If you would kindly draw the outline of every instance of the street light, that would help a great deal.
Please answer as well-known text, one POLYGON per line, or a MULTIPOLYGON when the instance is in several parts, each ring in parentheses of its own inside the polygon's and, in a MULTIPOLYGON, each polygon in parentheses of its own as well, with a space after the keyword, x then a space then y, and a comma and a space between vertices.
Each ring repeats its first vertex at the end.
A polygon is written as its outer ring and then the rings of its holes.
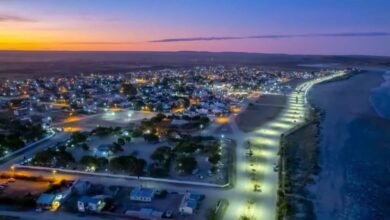
POLYGON ((57 172, 54 168, 54 170, 52 170, 53 177, 55 180, 55 176, 57 172))
POLYGON ((10 168, 12 171, 12 176, 15 177, 15 167, 13 164, 10 168))

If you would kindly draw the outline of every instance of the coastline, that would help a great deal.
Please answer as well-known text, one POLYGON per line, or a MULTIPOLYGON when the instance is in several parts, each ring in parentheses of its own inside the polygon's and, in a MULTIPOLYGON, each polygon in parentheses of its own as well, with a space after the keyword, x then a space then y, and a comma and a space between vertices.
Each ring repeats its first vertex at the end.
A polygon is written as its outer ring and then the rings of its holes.
MULTIPOLYGON (((324 110, 310 102, 309 103, 309 113, 307 114, 305 123, 297 128, 291 130, 281 137, 280 149, 278 153, 280 156, 279 166, 280 168, 278 172, 279 178, 278 200, 277 209, 277 219, 305 218, 310 219, 316 219, 314 203, 315 198, 310 188, 317 180, 321 171, 320 162, 321 123, 326 113, 324 110), (301 159, 306 157, 306 161, 301 159)), ((352 71, 344 75, 327 80, 318 84, 326 84, 334 82, 347 80, 362 72, 358 71, 352 71)))

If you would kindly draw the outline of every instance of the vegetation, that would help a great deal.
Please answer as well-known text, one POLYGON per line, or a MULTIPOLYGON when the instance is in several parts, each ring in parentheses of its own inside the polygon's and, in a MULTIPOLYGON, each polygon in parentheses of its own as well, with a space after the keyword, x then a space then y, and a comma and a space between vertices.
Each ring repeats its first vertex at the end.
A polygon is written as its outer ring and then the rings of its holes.
POLYGON ((37 166, 52 167, 67 167, 71 164, 75 162, 75 160, 71 153, 68 152, 62 149, 58 150, 58 151, 50 149, 36 153, 31 162, 32 164, 37 166))
POLYGON ((95 167, 97 169, 104 169, 106 168, 108 164, 108 160, 106 158, 102 157, 87 156, 83 156, 80 160, 80 164, 81 164, 87 167, 95 167))
POLYGON ((169 175, 169 171, 173 154, 172 150, 170 147, 166 146, 162 146, 155 149, 155 151, 151 154, 150 158, 156 162, 157 163, 152 164, 149 170, 149 174, 154 177, 165 177, 169 175))
POLYGON ((7 131, 7 134, 0 134, 0 157, 5 155, 7 151, 10 152, 14 151, 26 145, 24 143, 32 142, 42 138, 46 131, 43 129, 41 124, 34 124, 30 123, 24 124, 17 120, 1 119, 0 122, 0 128, 1 128, 7 131))
POLYGON ((177 161, 177 168, 178 170, 183 172, 187 174, 192 174, 193 172, 197 167, 197 162, 195 158, 191 156, 182 156, 184 157, 180 157, 177 161))
POLYGON ((123 172, 127 174, 132 175, 140 176, 143 174, 146 163, 146 161, 142 159, 139 159, 133 156, 129 155, 127 156, 121 156, 111 159, 109 163, 109 167, 111 171, 116 172, 123 172))
POLYGON ((119 144, 114 142, 115 143, 113 143, 109 145, 109 150, 114 153, 114 154, 125 150, 123 149, 122 145, 119 144))
POLYGON ((133 138, 141 137, 143 135, 143 131, 141 129, 137 128, 133 130, 132 135, 133 138))
POLYGON ((148 134, 144 134, 143 136, 145 141, 149 143, 158 143, 159 141, 159 137, 156 135, 152 133, 148 134))
POLYGON ((104 127, 101 126, 97 127, 91 131, 91 134, 101 137, 103 137, 113 134, 118 133, 122 130, 121 129, 120 127, 111 128, 113 127, 104 127))
POLYGON ((82 143, 86 141, 88 136, 84 133, 78 132, 74 132, 71 137, 71 141, 73 144, 77 144, 82 143))

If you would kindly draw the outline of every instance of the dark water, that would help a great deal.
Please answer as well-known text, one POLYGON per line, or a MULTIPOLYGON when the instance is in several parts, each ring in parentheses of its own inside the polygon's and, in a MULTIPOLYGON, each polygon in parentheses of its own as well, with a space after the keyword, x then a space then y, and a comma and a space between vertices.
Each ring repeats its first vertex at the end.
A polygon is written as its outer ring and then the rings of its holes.
POLYGON ((326 112, 321 124, 320 164, 322 169, 316 184, 311 190, 314 195, 315 209, 318 219, 340 219, 345 220, 373 219, 377 220, 390 219, 390 106, 390 83, 384 84, 384 71, 371 70, 362 74, 358 74, 347 80, 319 85, 311 91, 311 102, 317 105, 326 112))

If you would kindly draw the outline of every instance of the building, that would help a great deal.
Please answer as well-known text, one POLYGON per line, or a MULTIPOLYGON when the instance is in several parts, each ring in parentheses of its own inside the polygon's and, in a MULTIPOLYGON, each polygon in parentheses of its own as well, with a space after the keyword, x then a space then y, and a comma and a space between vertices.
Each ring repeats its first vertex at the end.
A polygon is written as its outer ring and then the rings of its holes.
POLYGON ((38 208, 50 210, 57 210, 61 204, 62 198, 63 200, 63 195, 61 194, 50 194, 44 193, 39 196, 36 203, 38 208))
POLYGON ((179 209, 180 214, 185 214, 190 215, 194 213, 197 209, 199 206, 201 200, 203 199, 203 195, 191 192, 186 192, 181 202, 179 209))
POLYGON ((108 145, 103 144, 101 145, 100 145, 95 149, 95 153, 94 153, 96 157, 108 157, 109 155, 109 149, 108 145))
POLYGON ((155 190, 154 189, 139 187, 137 187, 132 190, 130 194, 130 198, 132 201, 145 202, 151 202, 154 196, 155 192, 155 190))
POLYGON ((51 194, 43 194, 39 196, 39 199, 38 197, 36 204, 37 202, 37 207, 43 209, 51 209, 52 207, 53 202, 55 198, 55 195, 51 194))
POLYGON ((82 196, 77 202, 77 206, 79 211, 81 212, 90 211, 95 212, 99 212, 104 208, 105 204, 104 200, 96 197, 82 196))

